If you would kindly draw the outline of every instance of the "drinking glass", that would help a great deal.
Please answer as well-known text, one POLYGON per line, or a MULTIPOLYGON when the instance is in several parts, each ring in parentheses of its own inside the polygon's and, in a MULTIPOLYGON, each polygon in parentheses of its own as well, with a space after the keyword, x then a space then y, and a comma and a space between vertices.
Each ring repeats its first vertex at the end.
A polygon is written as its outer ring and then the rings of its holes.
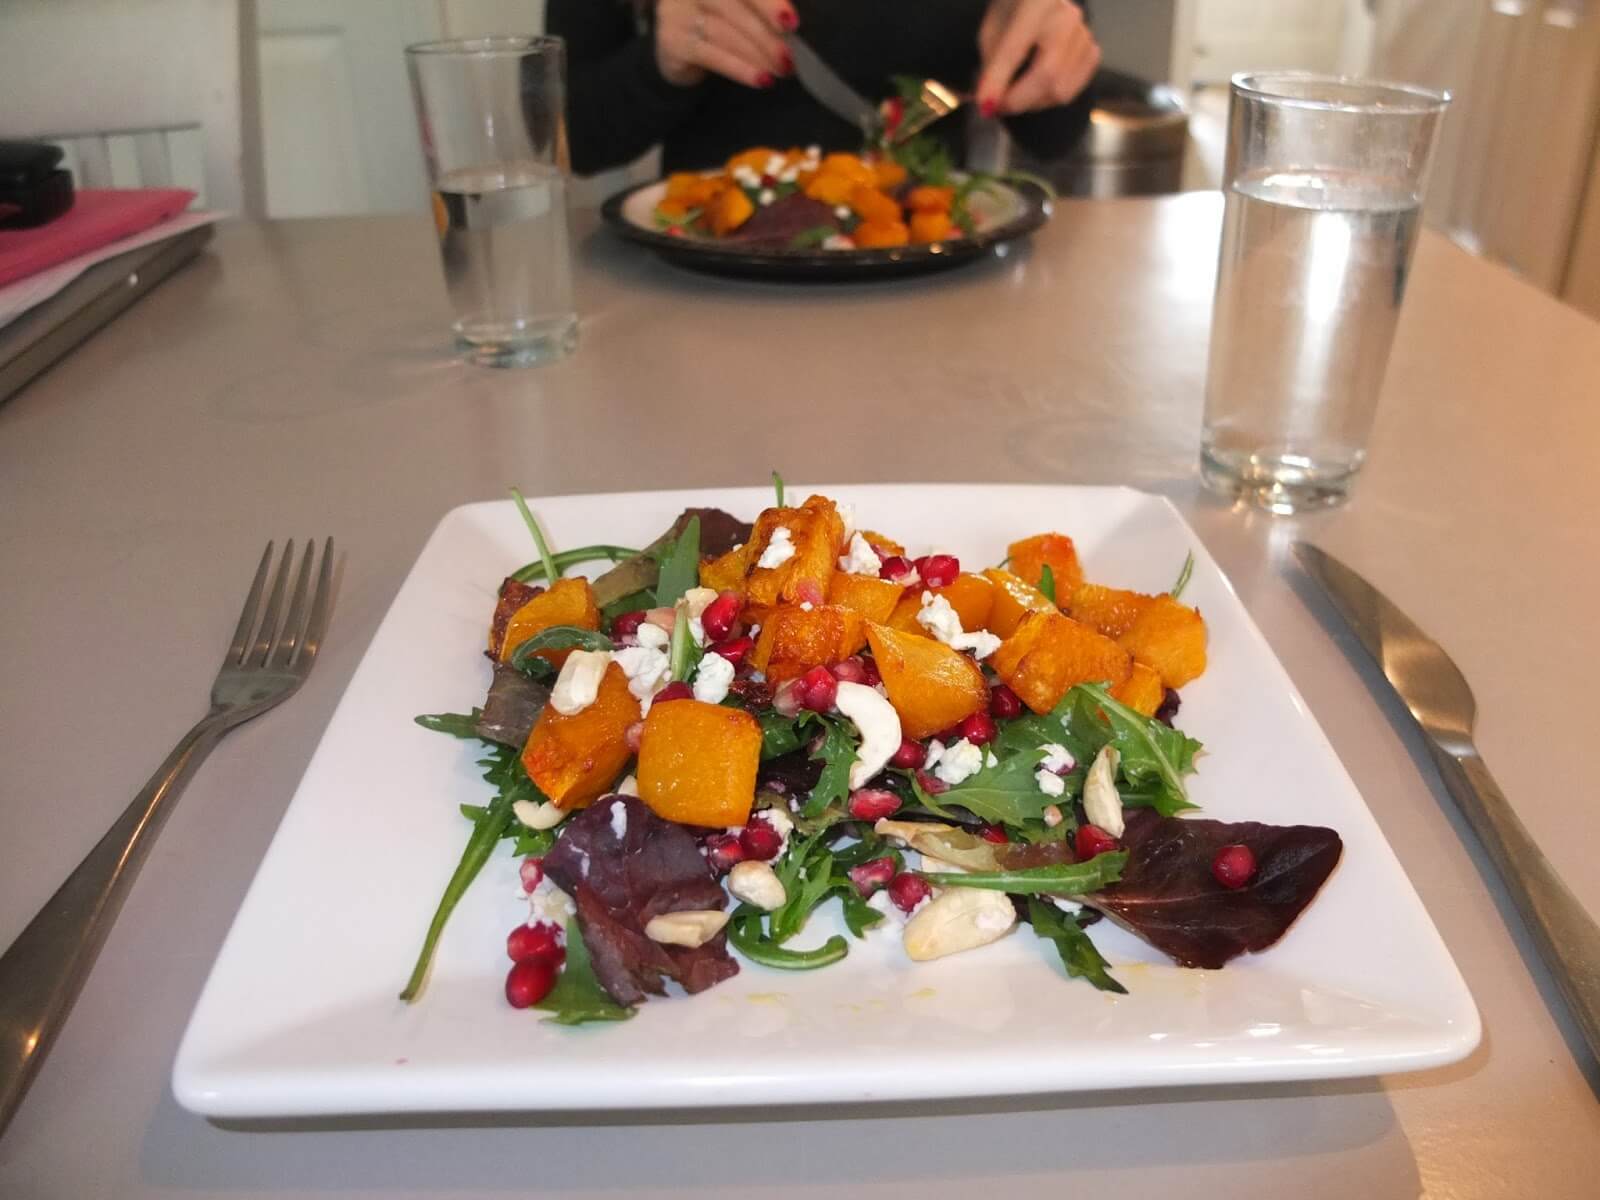
POLYGON ((411 45, 406 55, 429 178, 445 281, 454 311, 457 342, 473 361, 494 366, 526 365, 559 359, 576 348, 579 325, 573 299, 566 201, 567 151, 564 117, 564 45, 558 37, 500 36, 411 45))
POLYGON ((1362 464, 1416 241, 1429 160, 1448 94, 1411 86, 1298 73, 1246 73, 1233 77, 1224 183, 1226 203, 1214 305, 1201 450, 1201 477, 1211 489, 1283 514, 1341 502, 1362 464))

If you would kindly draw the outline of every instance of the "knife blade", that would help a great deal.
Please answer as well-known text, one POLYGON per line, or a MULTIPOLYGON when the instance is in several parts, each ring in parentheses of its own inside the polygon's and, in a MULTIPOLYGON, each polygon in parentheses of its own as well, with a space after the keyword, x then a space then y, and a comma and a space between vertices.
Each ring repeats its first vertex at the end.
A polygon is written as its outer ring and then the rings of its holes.
POLYGON ((1447 652, 1365 578, 1333 556, 1308 543, 1296 542, 1291 549, 1305 571, 1322 589, 1337 612, 1378 665, 1385 678, 1425 734, 1425 742, 1448 791, 1482 843, 1527 924, 1593 1055, 1600 1060, 1600 928, 1570 891, 1528 833, 1490 773, 1472 739, 1477 709, 1469 684, 1447 652))
POLYGON ((807 92, 827 109, 866 132, 870 131, 879 118, 876 107, 852 88, 805 42, 794 33, 785 33, 783 39, 794 67, 796 77, 807 92))

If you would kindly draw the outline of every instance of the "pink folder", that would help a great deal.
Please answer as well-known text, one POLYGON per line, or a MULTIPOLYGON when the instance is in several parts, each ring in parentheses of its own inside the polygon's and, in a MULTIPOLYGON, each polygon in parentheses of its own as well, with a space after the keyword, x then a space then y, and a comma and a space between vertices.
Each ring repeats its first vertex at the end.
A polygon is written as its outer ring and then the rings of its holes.
POLYGON ((144 230, 183 212, 194 198, 194 192, 182 189, 78 190, 73 207, 64 215, 36 229, 0 230, 0 286, 22 278, 144 230))

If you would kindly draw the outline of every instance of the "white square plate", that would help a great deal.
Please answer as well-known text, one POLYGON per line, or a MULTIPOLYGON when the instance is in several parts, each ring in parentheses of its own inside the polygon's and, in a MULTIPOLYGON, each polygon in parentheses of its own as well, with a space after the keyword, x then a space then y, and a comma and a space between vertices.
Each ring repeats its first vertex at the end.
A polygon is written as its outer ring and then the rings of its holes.
MULTIPOLYGON (((509 501, 454 509, 432 535, 353 677, 250 889, 201 996, 174 1066, 174 1091, 183 1105, 206 1116, 237 1117, 419 1111, 635 1109, 973 1096, 1246 1081, 1306 1080, 1413 1070, 1459 1060, 1479 1042, 1480 1020, 1464 982, 1358 792, 1227 580, 1168 501, 1121 488, 879 484, 826 489, 869 527, 906 541, 913 554, 945 549, 980 567, 999 560, 1010 540, 1049 528, 1073 535, 1091 580, 1155 592, 1169 586, 1187 551, 1197 560, 1185 599, 1201 608, 1209 625, 1209 670, 1184 691, 1179 724, 1207 746, 1191 794, 1210 817, 1331 825, 1345 839, 1342 865, 1279 945, 1214 972, 1181 969, 1105 921, 1092 934, 1130 994, 1114 996, 1065 978, 1051 948, 1024 929, 982 950, 919 966, 906 959, 894 932, 875 933, 832 968, 794 974, 742 963, 740 975, 700 996, 652 999, 627 1023, 563 1029, 503 1002, 504 936, 524 916, 513 855, 499 851, 453 914, 422 1001, 409 1007, 396 998, 468 829, 456 806, 485 799, 476 746, 418 728, 415 713, 464 710, 481 701, 490 671, 480 651, 500 578, 535 554, 509 501)), ((531 502, 557 548, 600 542, 645 545, 686 505, 717 505, 749 520, 771 500, 767 489, 556 497, 531 502)), ((815 945, 838 928, 830 905, 794 944, 815 945)))

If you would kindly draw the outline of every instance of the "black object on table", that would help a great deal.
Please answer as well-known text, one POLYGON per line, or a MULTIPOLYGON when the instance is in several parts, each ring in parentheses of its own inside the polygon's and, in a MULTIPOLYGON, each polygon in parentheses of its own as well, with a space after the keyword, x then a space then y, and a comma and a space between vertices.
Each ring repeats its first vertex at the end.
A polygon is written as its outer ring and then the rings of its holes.
POLYGON ((40 142, 0 142, 0 228, 9 229, 34 227, 44 224, 68 211, 75 200, 71 172, 58 166, 64 154, 60 147, 40 142))

